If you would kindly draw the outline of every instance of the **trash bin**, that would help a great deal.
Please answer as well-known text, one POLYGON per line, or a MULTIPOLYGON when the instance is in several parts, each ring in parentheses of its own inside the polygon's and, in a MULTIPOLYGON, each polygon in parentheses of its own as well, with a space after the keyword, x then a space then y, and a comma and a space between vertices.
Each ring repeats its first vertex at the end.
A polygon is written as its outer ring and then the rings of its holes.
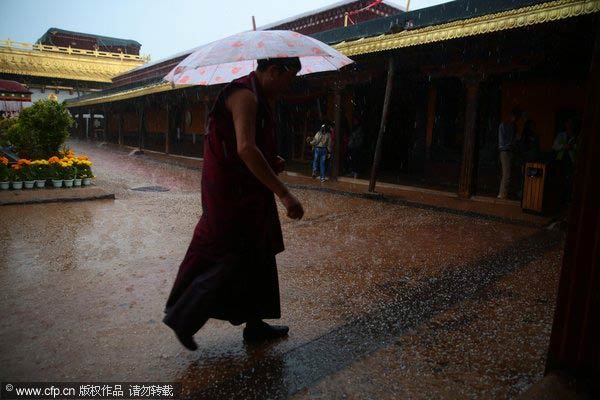
POLYGON ((522 209, 539 213, 544 212, 544 195, 546 183, 547 171, 547 163, 529 162, 525 164, 525 172, 523 188, 522 205, 522 209))
POLYGON ((523 210, 538 213, 551 214, 560 209, 560 202, 562 191, 565 191, 564 184, 561 184, 560 178, 555 164, 546 162, 527 162, 525 166, 525 174, 523 182, 523 193, 521 205, 523 210))

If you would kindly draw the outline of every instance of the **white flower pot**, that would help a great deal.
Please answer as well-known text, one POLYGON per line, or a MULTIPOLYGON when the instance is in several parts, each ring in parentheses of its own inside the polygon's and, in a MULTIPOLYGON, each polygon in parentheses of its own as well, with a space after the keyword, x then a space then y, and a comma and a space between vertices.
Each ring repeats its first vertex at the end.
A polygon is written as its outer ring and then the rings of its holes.
POLYGON ((36 180, 36 187, 39 188, 44 188, 46 184, 46 180, 36 180))
POLYGON ((6 190, 10 188, 10 182, 6 181, 4 182, 0 182, 0 190, 6 190))
POLYGON ((15 189, 19 190, 23 188, 23 182, 21 181, 19 182, 12 182, 12 188, 15 189))
POLYGON ((82 182, 84 186, 92 185, 91 184, 91 178, 83 178, 83 181, 82 182))
POLYGON ((33 181, 24 181, 24 188, 27 189, 33 189, 35 185, 35 180, 31 180, 33 181))
POLYGON ((64 182, 64 186, 68 188, 73 187, 74 180, 72 179, 65 179, 64 182))
POLYGON ((63 180, 52 179, 52 183, 54 188, 58 188, 62 187, 63 181, 63 180))
POLYGON ((82 179, 74 179, 74 186, 77 187, 82 186, 82 179))

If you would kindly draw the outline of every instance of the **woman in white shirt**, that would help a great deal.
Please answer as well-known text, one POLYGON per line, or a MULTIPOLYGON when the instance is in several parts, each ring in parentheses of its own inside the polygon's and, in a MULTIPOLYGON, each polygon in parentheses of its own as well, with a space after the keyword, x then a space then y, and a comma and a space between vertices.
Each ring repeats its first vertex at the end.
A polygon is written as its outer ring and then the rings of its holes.
POLYGON ((314 147, 313 154, 312 170, 313 170, 312 176, 316 178, 317 169, 319 169, 321 182, 325 182, 326 161, 331 150, 331 135, 330 131, 326 125, 322 125, 320 129, 311 140, 311 137, 307 138, 307 142, 314 147))

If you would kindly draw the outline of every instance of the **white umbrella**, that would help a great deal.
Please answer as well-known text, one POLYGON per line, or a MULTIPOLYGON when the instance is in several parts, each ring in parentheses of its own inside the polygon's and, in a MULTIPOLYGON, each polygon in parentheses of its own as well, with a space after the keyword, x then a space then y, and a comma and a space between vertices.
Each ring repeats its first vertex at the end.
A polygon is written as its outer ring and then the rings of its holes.
POLYGON ((175 85, 206 85, 226 83, 252 72, 256 67, 256 60, 270 58, 299 57, 302 65, 300 75, 318 72, 337 70, 353 61, 328 45, 310 37, 291 31, 275 31, 250 31, 237 34, 199 47, 165 76, 165 80, 175 85))

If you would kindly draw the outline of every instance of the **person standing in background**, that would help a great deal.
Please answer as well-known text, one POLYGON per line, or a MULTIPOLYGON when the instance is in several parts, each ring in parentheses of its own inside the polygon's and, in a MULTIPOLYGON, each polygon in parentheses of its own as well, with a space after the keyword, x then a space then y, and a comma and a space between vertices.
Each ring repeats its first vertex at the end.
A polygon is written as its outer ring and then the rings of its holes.
POLYGON ((522 114, 522 110, 516 106, 511 112, 508 120, 500 124, 498 134, 498 145, 502 170, 502 177, 501 179, 499 193, 497 197, 501 199, 506 199, 508 194, 508 190, 510 183, 511 170, 515 143, 516 138, 517 122, 520 118, 522 114))
POLYGON ((316 174, 318 168, 321 182, 325 182, 326 166, 327 159, 331 151, 331 132, 327 125, 323 124, 320 129, 313 138, 307 138, 307 142, 314 147, 314 154, 312 166, 313 174, 313 178, 316 174))

